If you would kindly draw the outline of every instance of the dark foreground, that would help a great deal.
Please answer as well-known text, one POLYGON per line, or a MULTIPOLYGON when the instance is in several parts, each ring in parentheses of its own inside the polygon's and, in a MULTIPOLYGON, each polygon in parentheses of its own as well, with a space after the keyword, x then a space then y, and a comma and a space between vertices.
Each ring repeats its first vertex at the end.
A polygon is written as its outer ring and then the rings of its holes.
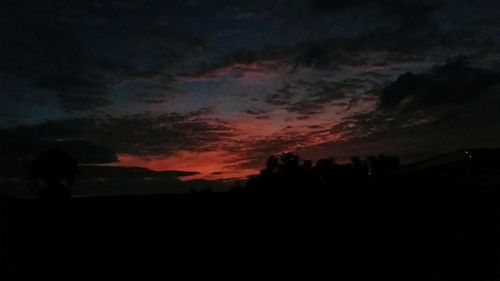
POLYGON ((236 280, 249 277, 262 279, 275 278, 290 278, 308 280, 332 278, 355 280, 391 279, 402 280, 499 280, 500 274, 500 193, 497 186, 468 183, 456 183, 437 186, 421 183, 398 185, 388 183, 336 189, 299 194, 225 193, 73 199, 62 207, 47 207, 34 200, 19 200, 3 198, 1 204, 1 280, 89 280, 105 278, 113 280, 125 277, 140 280, 197 276, 205 278, 229 278, 236 280))

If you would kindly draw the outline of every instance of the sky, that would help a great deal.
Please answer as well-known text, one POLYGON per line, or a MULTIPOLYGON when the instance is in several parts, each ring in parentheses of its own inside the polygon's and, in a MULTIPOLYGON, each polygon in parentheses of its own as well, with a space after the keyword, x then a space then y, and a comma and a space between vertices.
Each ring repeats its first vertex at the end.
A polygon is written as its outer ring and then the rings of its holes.
POLYGON ((0 131, 3 141, 2 162, 9 157, 23 157, 50 142, 72 143, 80 162, 143 167, 159 171, 189 171, 183 180, 244 178, 261 170, 268 156, 283 152, 294 152, 307 159, 317 159, 332 156, 340 162, 348 161, 351 157, 385 153, 399 155, 403 164, 463 148, 499 148, 500 142, 500 2, 496 0, 389 0, 385 1, 305 0, 245 1, 211 0, 153 1, 146 0, 56 1, 1 0, 0 5, 0 131))

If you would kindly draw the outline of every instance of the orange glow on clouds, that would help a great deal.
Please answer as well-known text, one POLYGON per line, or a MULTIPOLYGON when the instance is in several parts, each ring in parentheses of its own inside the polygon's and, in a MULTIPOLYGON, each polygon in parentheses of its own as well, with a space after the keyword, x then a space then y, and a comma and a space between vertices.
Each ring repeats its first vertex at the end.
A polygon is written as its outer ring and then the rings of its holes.
POLYGON ((197 172, 198 174, 190 176, 181 177, 180 180, 195 180, 199 179, 210 180, 237 179, 244 179, 251 175, 258 174, 260 170, 265 164, 266 159, 262 159, 262 166, 245 168, 238 164, 245 160, 252 153, 251 149, 256 142, 270 140, 270 144, 274 146, 270 154, 292 151, 318 145, 333 140, 337 140, 342 136, 327 129, 332 125, 327 122, 329 113, 314 119, 298 120, 273 116, 269 119, 257 119, 253 116, 245 115, 238 116, 237 120, 232 120, 235 135, 229 136, 224 140, 220 140, 221 144, 217 150, 207 151, 180 151, 172 155, 143 157, 129 154, 118 154, 118 161, 117 166, 136 167, 142 167, 157 171, 164 171, 173 170, 178 171, 197 172), (312 129, 308 127, 315 124, 324 118, 326 120, 317 128, 312 129), (275 139, 284 139, 283 145, 277 145, 271 141, 275 139), (224 142, 233 149, 224 150, 224 142), (287 139, 295 139, 298 141, 286 142, 287 139), (243 148, 235 150, 235 146, 243 148))
MULTIPOLYGON (((345 139, 343 132, 332 130, 333 125, 340 123, 353 112, 366 112, 371 110, 374 106, 375 101, 362 101, 348 110, 341 106, 329 106, 328 110, 314 115, 314 118, 300 119, 298 114, 279 108, 263 108, 261 112, 256 114, 236 113, 229 116, 225 116, 232 129, 230 133, 223 136, 209 146, 213 150, 207 151, 196 151, 182 150, 167 156, 158 155, 145 157, 139 155, 123 154, 118 155, 119 162, 114 165, 133 167, 143 167, 158 171, 165 171, 169 170, 193 172, 198 174, 179 178, 183 180, 194 180, 201 179, 208 180, 243 179, 251 175, 259 173, 260 169, 264 167, 267 156, 291 151, 303 152, 326 143, 345 139), (264 151, 270 155, 260 155, 258 151, 264 151), (257 155, 263 159, 253 159, 257 155), (253 160, 249 166, 247 159, 253 160), (262 115, 266 118, 257 118, 262 115), (261 161, 259 165, 255 163, 261 161)), ((308 152, 300 156, 308 158, 308 152)))
POLYGON ((261 62, 243 63, 238 63, 218 68, 206 73, 196 76, 184 77, 183 81, 206 81, 227 79, 239 81, 245 84, 249 84, 253 85, 260 84, 264 84, 274 80, 283 75, 289 73, 291 66, 285 63, 273 61, 259 61, 261 62))
POLYGON ((181 177, 180 180, 192 180, 201 179, 210 180, 233 179, 242 179, 259 172, 259 169, 244 169, 228 167, 227 163, 233 163, 237 160, 226 152, 220 151, 209 151, 207 152, 180 152, 174 155, 165 158, 157 157, 145 158, 127 154, 119 154, 118 157, 119 162, 115 165, 129 167, 142 167, 157 171, 166 171, 170 170, 199 172, 200 173, 192 176, 181 177))

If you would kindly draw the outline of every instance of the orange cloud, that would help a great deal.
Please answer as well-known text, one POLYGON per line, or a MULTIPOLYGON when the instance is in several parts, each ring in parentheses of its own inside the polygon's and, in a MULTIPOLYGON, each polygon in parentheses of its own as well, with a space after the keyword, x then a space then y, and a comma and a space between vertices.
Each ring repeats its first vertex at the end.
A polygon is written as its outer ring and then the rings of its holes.
POLYGON ((130 167, 144 167, 152 170, 159 171, 175 170, 182 171, 194 171, 199 173, 197 175, 181 177, 181 180, 192 180, 201 179, 210 180, 233 179, 242 179, 259 172, 259 169, 245 169, 233 168, 226 163, 234 163, 238 161, 237 156, 231 155, 227 152, 221 151, 209 151, 205 152, 180 152, 168 157, 155 157, 145 158, 128 154, 118 154, 118 163, 115 165, 130 167))
MULTIPOLYGON (((369 109, 373 106, 373 101, 361 101, 347 112, 341 107, 331 107, 329 111, 317 114, 312 118, 297 118, 297 114, 281 109, 268 109, 261 111, 269 119, 258 119, 259 115, 244 113, 233 114, 228 121, 232 129, 230 134, 221 136, 215 141, 210 141, 204 151, 194 151, 187 147, 183 147, 174 153, 167 156, 157 155, 143 157, 131 154, 118 154, 118 165, 143 167, 158 171, 172 170, 197 172, 198 174, 181 178, 181 180, 194 180, 198 179, 213 180, 232 179, 236 178, 243 179, 258 172, 263 167, 268 156, 289 151, 309 151, 309 148, 321 146, 322 144, 342 140, 343 132, 333 129, 335 124, 339 124, 353 111, 362 112, 369 109)), ((313 155, 309 153, 303 153, 304 158, 313 155)), ((313 156, 312 161, 317 159, 313 156)))

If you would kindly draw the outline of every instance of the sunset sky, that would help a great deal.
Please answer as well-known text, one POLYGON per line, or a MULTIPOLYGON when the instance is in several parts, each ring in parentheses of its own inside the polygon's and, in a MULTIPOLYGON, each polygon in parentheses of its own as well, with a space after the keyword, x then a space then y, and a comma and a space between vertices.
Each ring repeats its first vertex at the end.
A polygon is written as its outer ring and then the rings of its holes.
POLYGON ((292 150, 308 160, 332 156, 339 161, 347 161, 352 156, 366 156, 372 154, 397 154, 406 163, 441 153, 468 147, 500 148, 500 0, 450 0, 434 1, 416 0, 360 1, 292 0, 212 1, 190 0, 168 1, 126 0, 83 1, 51 0, 44 1, 2 0, 0 5, 0 136, 4 141, 3 152, 19 150, 19 157, 41 142, 80 142, 82 148, 99 147, 94 153, 84 153, 80 162, 145 167, 160 171, 169 170, 198 172, 182 179, 220 179, 243 178, 260 170, 269 155, 292 150))

